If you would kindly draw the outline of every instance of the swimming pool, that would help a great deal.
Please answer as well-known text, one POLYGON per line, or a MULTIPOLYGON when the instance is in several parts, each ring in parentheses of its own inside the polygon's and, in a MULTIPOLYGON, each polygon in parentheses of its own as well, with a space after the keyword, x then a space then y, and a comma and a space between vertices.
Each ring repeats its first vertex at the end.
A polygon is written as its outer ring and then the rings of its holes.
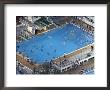
POLYGON ((50 61, 54 59, 63 55, 64 55, 65 52, 66 54, 71 52, 75 50, 85 46, 94 42, 93 36, 92 36, 88 33, 83 30, 72 24, 67 24, 63 26, 52 30, 50 31, 37 36, 35 36, 32 38, 28 40, 24 41, 20 43, 17 43, 16 47, 16 51, 18 52, 22 52, 24 55, 28 57, 34 61, 36 61, 36 62, 41 64, 46 61, 50 61))

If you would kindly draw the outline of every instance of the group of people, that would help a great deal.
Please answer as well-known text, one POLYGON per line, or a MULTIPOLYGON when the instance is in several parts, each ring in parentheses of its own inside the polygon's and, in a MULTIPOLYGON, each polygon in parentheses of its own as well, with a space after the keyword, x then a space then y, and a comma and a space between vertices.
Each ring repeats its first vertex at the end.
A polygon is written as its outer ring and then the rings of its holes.
POLYGON ((91 68, 82 69, 80 73, 83 74, 93 74, 94 72, 94 67, 89 67, 91 68))

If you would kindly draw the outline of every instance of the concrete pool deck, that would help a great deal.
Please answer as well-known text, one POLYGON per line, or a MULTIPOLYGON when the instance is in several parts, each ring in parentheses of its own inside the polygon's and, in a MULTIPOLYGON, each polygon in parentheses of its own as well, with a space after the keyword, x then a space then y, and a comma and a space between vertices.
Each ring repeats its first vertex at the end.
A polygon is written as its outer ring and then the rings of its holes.
POLYGON ((31 69, 32 70, 36 67, 40 66, 38 65, 40 64, 31 64, 24 58, 22 54, 16 54, 16 58, 17 60, 18 61, 24 65, 25 66, 31 69))

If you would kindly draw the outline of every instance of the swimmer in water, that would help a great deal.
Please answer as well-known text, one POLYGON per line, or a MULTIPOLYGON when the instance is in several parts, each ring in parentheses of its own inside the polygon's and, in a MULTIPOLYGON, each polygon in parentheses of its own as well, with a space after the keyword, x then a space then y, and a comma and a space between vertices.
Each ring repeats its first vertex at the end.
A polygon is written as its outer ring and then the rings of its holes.
POLYGON ((19 46, 16 47, 19 48, 19 46))
POLYGON ((32 52, 33 52, 32 48, 31 51, 32 52))
POLYGON ((42 47, 41 50, 42 51, 43 51, 42 47))
POLYGON ((53 51, 56 52, 56 49, 53 51))
POLYGON ((47 55, 50 55, 49 51, 48 53, 47 51, 47 55))

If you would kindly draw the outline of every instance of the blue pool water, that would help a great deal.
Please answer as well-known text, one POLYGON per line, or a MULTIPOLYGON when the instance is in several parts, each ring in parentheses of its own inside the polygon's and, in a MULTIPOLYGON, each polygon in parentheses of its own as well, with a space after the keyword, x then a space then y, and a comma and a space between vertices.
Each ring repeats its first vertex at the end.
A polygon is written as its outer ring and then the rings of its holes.
POLYGON ((55 29, 38 36, 36 36, 28 40, 21 42, 23 43, 18 43, 16 46, 16 50, 23 53, 26 57, 27 56, 34 61, 36 61, 38 63, 43 63, 43 62, 52 60, 63 55, 65 54, 63 53, 69 53, 84 46, 94 42, 94 40, 92 36, 88 33, 83 30, 72 24, 67 24, 62 27, 58 28, 55 29), (19 49, 18 47, 19 45, 19 49))

